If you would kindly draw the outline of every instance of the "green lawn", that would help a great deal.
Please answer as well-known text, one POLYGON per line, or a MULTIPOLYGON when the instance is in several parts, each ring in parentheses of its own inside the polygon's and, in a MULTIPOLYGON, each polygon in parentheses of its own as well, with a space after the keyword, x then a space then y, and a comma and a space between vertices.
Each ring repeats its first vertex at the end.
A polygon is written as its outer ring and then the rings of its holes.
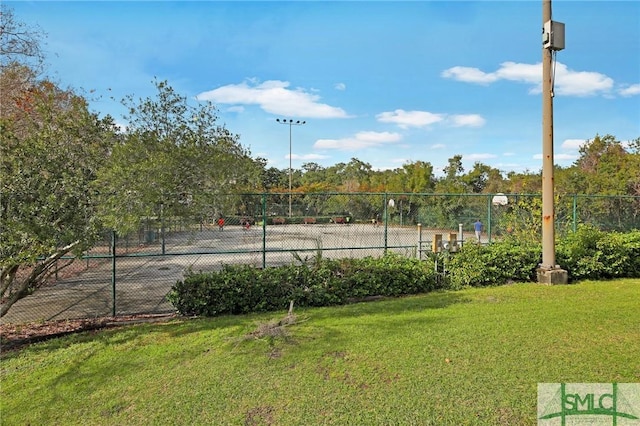
POLYGON ((210 425, 312 425, 316 424, 355 425, 503 425, 536 424, 536 394, 538 382, 640 382, 640 279, 557 286, 523 284, 431 294, 330 308, 295 310, 302 322, 288 327, 289 339, 242 339, 261 322, 284 316, 286 311, 273 314, 172 321, 165 324, 149 324, 75 335, 33 345, 18 352, 3 355, 0 418, 1 425, 143 424, 210 425))

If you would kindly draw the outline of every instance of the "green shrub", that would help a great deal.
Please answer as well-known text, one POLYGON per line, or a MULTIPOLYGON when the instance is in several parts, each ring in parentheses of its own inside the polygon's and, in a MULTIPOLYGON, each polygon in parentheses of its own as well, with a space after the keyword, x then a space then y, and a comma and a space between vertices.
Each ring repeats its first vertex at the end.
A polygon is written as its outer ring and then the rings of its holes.
POLYGON ((574 233, 568 235, 557 243, 556 250, 556 255, 559 264, 568 271, 570 280, 595 279, 603 279, 621 277, 640 277, 640 230, 635 230, 627 233, 613 232, 605 232, 591 226, 583 225, 574 233))
POLYGON ((446 266, 448 271, 447 281, 449 288, 454 289, 470 286, 482 286, 503 284, 512 281, 524 282, 533 280, 536 275, 536 271, 541 259, 541 246, 529 243, 525 243, 513 238, 506 239, 486 246, 470 243, 464 245, 459 252, 451 256, 446 266))
POLYGON ((277 310, 285 308, 292 299, 297 306, 327 306, 345 303, 350 300, 374 296, 397 296, 427 292, 437 288, 435 274, 430 265, 419 260, 388 253, 383 258, 343 259, 339 260, 321 259, 313 262, 312 268, 306 264, 281 266, 262 270, 248 266, 225 266, 221 271, 206 273, 191 273, 173 286, 167 298, 179 312, 185 315, 197 315, 208 316, 277 310))
MULTIPOLYGON (((630 277, 640 277, 640 231, 636 230, 627 233, 605 232, 590 226, 581 226, 576 232, 567 235, 556 242, 556 263, 568 271, 569 280, 600 279, 630 277)), ((447 282, 448 288, 455 289, 470 286, 500 285, 510 281, 525 282, 535 280, 537 267, 541 261, 542 247, 538 244, 534 244, 524 239, 507 238, 486 246, 475 244, 467 244, 458 252, 447 260, 446 266, 448 273, 447 282)))
POLYGON ((570 280, 581 279, 597 278, 600 274, 602 266, 597 249, 597 242, 602 239, 604 233, 598 229, 590 226, 580 226, 576 232, 568 234, 556 244, 556 254, 557 262, 568 271, 570 280))

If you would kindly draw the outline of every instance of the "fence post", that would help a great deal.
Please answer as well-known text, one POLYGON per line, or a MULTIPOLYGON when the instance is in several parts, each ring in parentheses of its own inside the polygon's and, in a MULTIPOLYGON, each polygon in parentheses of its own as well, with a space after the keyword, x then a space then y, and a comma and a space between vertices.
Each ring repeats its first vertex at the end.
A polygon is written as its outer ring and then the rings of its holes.
POLYGON ((262 195, 262 232, 263 236, 262 247, 262 269, 266 269, 266 234, 267 214, 267 210, 266 205, 267 197, 265 192, 262 195))
POLYGON ((417 224, 418 230, 418 243, 417 256, 420 261, 422 258, 422 224, 420 223, 417 224))
POLYGON ((112 316, 115 317, 116 315, 116 238, 117 238, 115 230, 112 230, 112 245, 111 249, 112 255, 112 275, 111 279, 112 289, 112 316))
POLYGON ((488 242, 491 243, 491 231, 492 233, 491 227, 491 223, 492 203, 492 196, 490 193, 487 197, 487 206, 488 210, 487 217, 487 226, 488 242))
POLYGON ((161 225, 161 249, 162 255, 166 255, 165 244, 165 233, 164 212, 164 203, 161 203, 160 207, 161 225))
POLYGON ((388 201, 387 198, 387 194, 385 191, 384 196, 384 205, 383 209, 384 219, 384 253, 386 256, 388 243, 387 244, 388 238, 388 210, 387 205, 388 201))
POLYGON ((572 227, 574 234, 577 230, 577 194, 574 194, 573 197, 573 222, 572 227))

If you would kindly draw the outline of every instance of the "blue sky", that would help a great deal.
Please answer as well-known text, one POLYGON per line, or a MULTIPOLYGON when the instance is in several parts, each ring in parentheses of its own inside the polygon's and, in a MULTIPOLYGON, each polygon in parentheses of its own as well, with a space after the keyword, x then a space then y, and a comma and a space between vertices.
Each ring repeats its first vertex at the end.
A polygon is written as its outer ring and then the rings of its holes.
MULTIPOLYGON (((370 1, 212 2, 82 2, 8 1, 19 21, 38 26, 48 35, 45 46, 50 72, 61 85, 93 92, 92 110, 113 115, 122 125, 124 108, 116 101, 129 94, 140 99, 154 95, 153 79, 167 80, 176 90, 193 101, 210 100, 218 107, 220 120, 256 156, 267 158, 271 167, 289 168, 289 126, 276 123, 277 117, 307 122, 292 128, 292 161, 294 169, 309 161, 328 166, 356 157, 378 169, 397 168, 410 161, 429 161, 439 174, 451 156, 461 154, 466 170, 478 161, 505 171, 541 170, 541 55, 542 1, 423 1, 395 2, 370 1)), ((568 166, 576 159, 580 144, 598 134, 613 134, 622 142, 640 137, 640 2, 554 0, 553 19, 566 24, 566 49, 557 53, 554 108, 555 163, 568 166)))

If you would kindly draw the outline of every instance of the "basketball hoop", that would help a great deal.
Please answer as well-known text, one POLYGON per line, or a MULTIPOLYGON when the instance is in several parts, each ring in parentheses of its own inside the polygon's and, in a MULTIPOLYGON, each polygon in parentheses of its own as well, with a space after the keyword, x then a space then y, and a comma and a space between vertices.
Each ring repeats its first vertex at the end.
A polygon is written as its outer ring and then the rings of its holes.
POLYGON ((496 206, 504 206, 508 204, 508 200, 507 196, 502 193, 497 193, 492 199, 492 204, 496 206))

